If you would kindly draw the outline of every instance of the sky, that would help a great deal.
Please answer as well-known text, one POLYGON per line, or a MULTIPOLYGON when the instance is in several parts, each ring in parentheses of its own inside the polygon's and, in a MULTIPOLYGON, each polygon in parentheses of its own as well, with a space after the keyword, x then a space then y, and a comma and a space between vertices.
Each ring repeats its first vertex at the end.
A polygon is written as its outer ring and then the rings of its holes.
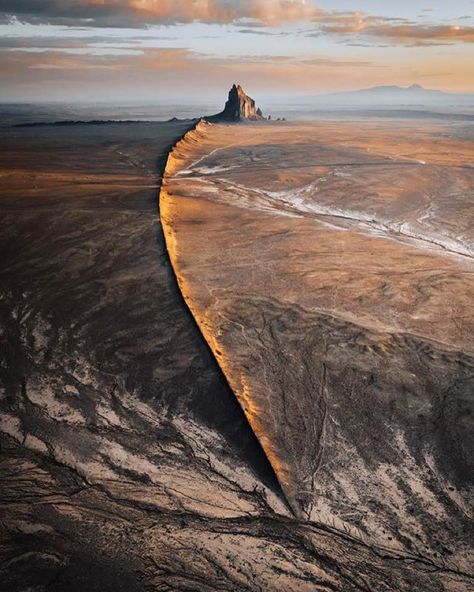
POLYGON ((474 0, 196 0, 0 0, 0 102, 61 101, 154 101, 157 97, 187 101, 196 96, 207 97, 224 95, 233 82, 241 83, 250 94, 255 92, 285 96, 308 95, 380 85, 420 85, 452 92, 474 92, 474 0))

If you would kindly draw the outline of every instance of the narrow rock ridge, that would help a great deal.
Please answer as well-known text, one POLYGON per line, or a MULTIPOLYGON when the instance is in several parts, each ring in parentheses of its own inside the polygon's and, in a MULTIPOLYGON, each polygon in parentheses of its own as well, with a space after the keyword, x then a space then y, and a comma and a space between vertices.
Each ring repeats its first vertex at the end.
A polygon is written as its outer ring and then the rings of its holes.
POLYGON ((255 101, 245 93, 241 86, 234 84, 230 90, 228 95, 228 99, 224 106, 224 110, 218 114, 205 118, 210 121, 230 121, 236 122, 246 120, 260 120, 264 118, 260 108, 256 108, 255 101))
MULTIPOLYGON (((159 206, 160 220, 171 267, 174 273, 181 294, 205 341, 209 347, 226 380, 228 380, 228 373, 222 358, 216 355, 216 346, 214 337, 206 325, 201 320, 188 295, 184 281, 180 274, 176 259, 177 249, 174 237, 171 219, 167 212, 165 198, 171 195, 167 190, 167 181, 180 167, 182 160, 180 153, 182 147, 191 144, 195 146, 200 144, 208 129, 212 125, 207 118, 201 118, 170 148, 163 172, 162 183, 159 193, 159 206)), ((255 435, 273 471, 280 488, 276 493, 288 504, 288 508, 298 519, 303 517, 299 507, 293 503, 285 493, 284 485, 285 474, 279 470, 280 464, 271 447, 270 441, 264 436, 259 428, 257 416, 248 413, 237 396, 232 384, 228 385, 242 409, 251 429, 255 435)))
MULTIPOLYGON (((177 261, 177 248, 171 219, 166 209, 166 197, 171 195, 167 189, 167 180, 174 175, 175 171, 179 169, 182 161, 181 149, 187 145, 191 144, 195 146, 200 144, 208 129, 212 124, 206 119, 202 118, 187 131, 174 145, 169 152, 166 164, 164 168, 162 185, 159 194, 159 203, 160 219, 170 262, 180 290, 184 300, 224 375, 227 380, 228 374, 223 359, 215 355, 216 348, 215 339, 204 322, 200 318, 193 306, 192 300, 189 298, 185 283, 179 272, 177 261)), ((229 385, 239 403, 242 407, 251 428, 259 441, 265 455, 274 471, 280 486, 280 493, 282 497, 288 504, 295 516, 302 517, 299 507, 292 503, 284 491, 285 473, 279 470, 279 462, 273 451, 269 440, 264 436, 259 428, 258 419, 255 415, 247 413, 233 387, 229 385)))

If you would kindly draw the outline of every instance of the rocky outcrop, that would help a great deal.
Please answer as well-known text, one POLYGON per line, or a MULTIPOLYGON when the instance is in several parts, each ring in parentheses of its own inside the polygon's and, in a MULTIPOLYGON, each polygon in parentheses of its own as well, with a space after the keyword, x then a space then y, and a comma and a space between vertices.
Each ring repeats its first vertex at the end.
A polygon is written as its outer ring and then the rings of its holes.
POLYGON ((207 118, 209 121, 231 121, 254 120, 259 120, 264 118, 260 108, 256 108, 254 100, 246 94, 240 85, 234 84, 230 90, 227 101, 222 112, 207 118))

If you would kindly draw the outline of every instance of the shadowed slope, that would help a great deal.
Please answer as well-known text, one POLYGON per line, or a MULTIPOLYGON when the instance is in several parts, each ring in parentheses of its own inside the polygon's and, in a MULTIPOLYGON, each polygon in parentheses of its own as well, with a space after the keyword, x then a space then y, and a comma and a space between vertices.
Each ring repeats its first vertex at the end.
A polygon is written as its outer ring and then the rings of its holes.
POLYGON ((258 120, 263 119, 262 111, 258 108, 256 108, 255 101, 246 94, 240 85, 234 84, 229 92, 228 99, 225 104, 223 111, 215 115, 204 118, 209 121, 216 122, 221 121, 236 122, 248 120, 258 120))

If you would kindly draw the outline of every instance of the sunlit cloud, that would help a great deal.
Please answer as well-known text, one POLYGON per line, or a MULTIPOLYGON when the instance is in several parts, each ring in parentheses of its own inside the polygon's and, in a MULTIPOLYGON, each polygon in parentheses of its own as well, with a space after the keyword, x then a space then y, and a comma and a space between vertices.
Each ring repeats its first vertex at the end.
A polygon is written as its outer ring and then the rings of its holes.
POLYGON ((72 25, 82 23, 91 26, 142 26, 148 24, 165 24, 198 22, 213 23, 232 23, 244 19, 252 19, 261 24, 272 25, 307 20, 321 13, 316 6, 304 0, 40 0, 3 0, 0 6, 4 17, 13 16, 26 22, 59 22, 72 25))
MULTIPOLYGON (((314 23, 315 28, 310 35, 317 36, 323 34, 346 37, 362 36, 388 40, 395 44, 411 44, 415 45, 453 42, 474 43, 474 26, 455 24, 427 24, 406 19, 375 16, 359 11, 340 12, 323 10, 309 0, 27 0, 1 0, 0 5, 0 14, 4 20, 15 19, 21 22, 62 24, 72 26, 101 27, 141 27, 158 24, 167 25, 197 22, 222 25, 226 24, 245 25, 240 31, 244 34, 272 35, 272 31, 262 30, 262 27, 273 28, 297 22, 314 23)), ((468 17, 453 18, 453 22, 459 22, 468 17)), ((279 30, 281 37, 286 33, 279 30)))
POLYGON ((474 26, 448 25, 427 25, 411 22, 405 19, 397 18, 382 18, 355 12, 353 13, 339 14, 335 13, 323 15, 317 19, 319 24, 318 29, 309 35, 318 35, 322 32, 327 34, 353 37, 354 35, 390 41, 394 44, 427 45, 450 42, 474 43, 474 26))

